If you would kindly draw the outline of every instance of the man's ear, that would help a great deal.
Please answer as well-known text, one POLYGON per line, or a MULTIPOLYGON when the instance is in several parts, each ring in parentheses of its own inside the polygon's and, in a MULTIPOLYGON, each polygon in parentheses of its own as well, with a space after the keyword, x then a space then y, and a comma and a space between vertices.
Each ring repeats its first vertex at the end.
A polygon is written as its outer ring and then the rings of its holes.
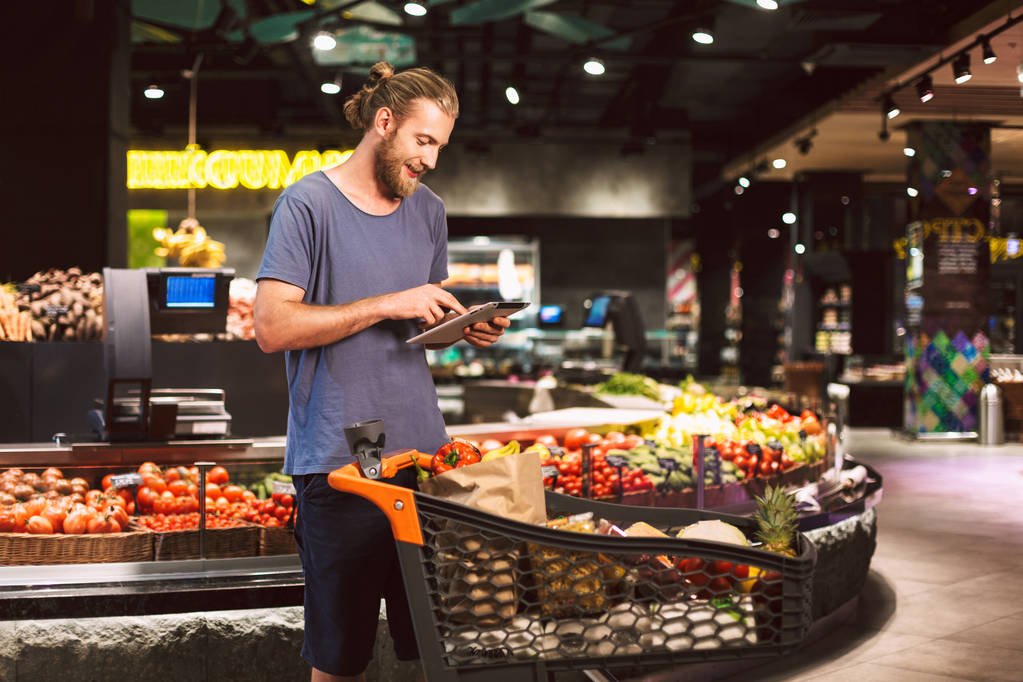
POLYGON ((386 136, 396 125, 396 121, 392 110, 388 107, 380 107, 377 111, 374 117, 374 130, 382 137, 386 136))

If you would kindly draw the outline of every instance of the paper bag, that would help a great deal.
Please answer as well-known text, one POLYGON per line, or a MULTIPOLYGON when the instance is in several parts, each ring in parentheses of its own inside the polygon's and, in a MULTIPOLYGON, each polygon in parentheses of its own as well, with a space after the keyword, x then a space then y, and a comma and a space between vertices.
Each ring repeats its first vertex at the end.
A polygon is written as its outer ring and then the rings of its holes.
POLYGON ((508 519, 531 524, 543 524, 547 521, 540 452, 528 451, 451 470, 419 483, 419 488, 422 492, 508 519))

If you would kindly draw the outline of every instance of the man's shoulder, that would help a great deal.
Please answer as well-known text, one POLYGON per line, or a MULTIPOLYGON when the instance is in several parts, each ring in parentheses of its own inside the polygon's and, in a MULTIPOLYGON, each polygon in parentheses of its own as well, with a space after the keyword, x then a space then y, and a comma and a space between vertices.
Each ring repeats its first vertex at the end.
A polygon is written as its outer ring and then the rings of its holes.
POLYGON ((332 184, 323 172, 316 171, 306 175, 284 189, 280 195, 278 201, 297 201, 310 205, 314 205, 329 193, 333 188, 332 184))
POLYGON ((443 200, 427 186, 421 182, 411 198, 416 202, 423 206, 435 208, 443 209, 444 205, 443 200))

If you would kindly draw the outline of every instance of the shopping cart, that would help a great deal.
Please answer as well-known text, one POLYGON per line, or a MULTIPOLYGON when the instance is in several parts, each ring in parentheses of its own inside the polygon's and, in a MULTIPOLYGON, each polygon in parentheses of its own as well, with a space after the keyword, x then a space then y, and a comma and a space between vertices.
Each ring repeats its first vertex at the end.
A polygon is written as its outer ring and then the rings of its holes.
MULTIPOLYGON (((395 538, 425 675, 430 682, 485 680, 489 682, 544 680, 557 671, 617 668, 647 669, 688 662, 721 660, 783 654, 793 649, 803 638, 811 622, 811 583, 816 554, 812 543, 799 534, 795 559, 749 547, 714 542, 673 539, 678 528, 700 520, 722 519, 751 537, 756 525, 749 519, 698 510, 630 507, 546 493, 547 510, 558 529, 519 523, 365 476, 357 463, 333 471, 327 479, 333 488, 367 498, 387 515, 395 538), (672 538, 624 537, 591 533, 602 518, 612 533, 641 520, 670 534, 672 538)), ((425 469, 432 456, 408 451, 379 461, 383 480, 416 461, 425 469)))

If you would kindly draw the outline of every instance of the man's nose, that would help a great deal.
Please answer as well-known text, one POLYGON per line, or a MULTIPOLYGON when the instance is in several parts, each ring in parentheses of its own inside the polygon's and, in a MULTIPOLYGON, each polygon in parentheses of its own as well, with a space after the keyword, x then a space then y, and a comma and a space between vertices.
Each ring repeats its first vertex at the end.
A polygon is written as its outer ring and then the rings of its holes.
POLYGON ((439 154, 439 150, 430 150, 425 152, 422 158, 423 164, 428 170, 432 170, 435 168, 439 154))

